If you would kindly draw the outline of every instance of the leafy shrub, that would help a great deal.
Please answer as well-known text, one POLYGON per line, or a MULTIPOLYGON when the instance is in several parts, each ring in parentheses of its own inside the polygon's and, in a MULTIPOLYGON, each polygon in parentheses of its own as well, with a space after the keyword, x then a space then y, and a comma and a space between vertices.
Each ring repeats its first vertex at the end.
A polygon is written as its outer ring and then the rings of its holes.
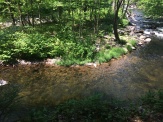
POLYGON ((132 46, 130 45, 126 45, 127 50, 130 52, 132 51, 132 46))
POLYGON ((128 43, 129 43, 133 46, 136 46, 137 42, 136 40, 129 40, 128 43))
POLYGON ((67 101, 63 103, 56 106, 53 112, 51 112, 50 116, 48 110, 44 108, 36 109, 33 111, 32 118, 34 118, 35 121, 40 121, 44 120, 45 121, 49 120, 56 121, 97 121, 118 121, 125 122, 130 113, 129 112, 128 110, 123 108, 119 106, 116 106, 121 102, 117 101, 112 101, 114 100, 106 101, 102 100, 102 96, 100 95, 96 95, 83 99, 79 100, 73 99, 67 101))
POLYGON ((14 46, 15 46, 14 50, 16 54, 19 54, 19 58, 28 59, 43 59, 49 57, 57 56, 60 55, 61 51, 62 44, 61 46, 56 37, 50 37, 50 38, 38 33, 34 34, 15 33, 16 40, 15 38, 14 42, 14 46))
POLYGON ((113 58, 117 58, 121 56, 126 53, 124 49, 119 47, 114 47, 116 48, 112 48, 109 50, 103 50, 98 53, 96 57, 96 60, 100 62, 99 63, 107 62, 108 61, 113 58))
POLYGON ((106 44, 105 47, 106 49, 110 49, 112 47, 108 44, 106 44))
POLYGON ((117 58, 124 54, 125 54, 125 52, 123 48, 122 48, 114 47, 116 48, 112 48, 110 52, 109 51, 110 55, 114 58, 117 58))
POLYGON ((4 33, 3 32, 1 36, 3 37, 0 41, 0 60, 5 61, 9 61, 19 59, 33 60, 38 59, 43 59, 49 57, 54 57, 58 56, 63 55, 63 43, 56 37, 49 37, 42 34, 36 33, 32 34, 28 34, 21 32, 16 32, 13 34, 9 34, 7 35, 4 33))
POLYGON ((123 27, 127 26, 129 23, 130 22, 126 19, 122 19, 122 23, 123 27))

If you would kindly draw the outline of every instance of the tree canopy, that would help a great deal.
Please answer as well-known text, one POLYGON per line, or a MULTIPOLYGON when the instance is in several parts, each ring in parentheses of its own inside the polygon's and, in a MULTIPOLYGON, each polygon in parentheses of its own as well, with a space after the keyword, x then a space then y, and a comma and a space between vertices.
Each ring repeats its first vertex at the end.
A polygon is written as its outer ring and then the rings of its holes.
MULTIPOLYGON (((0 20, 6 22, 12 22, 13 27, 9 28, 4 28, 0 33, 0 37, 2 37, 0 41, 0 60, 22 59, 41 58, 41 59, 48 58, 62 57, 62 59, 73 60, 73 62, 79 61, 85 62, 86 59, 89 62, 94 62, 97 60, 100 62, 104 62, 109 60, 114 57, 117 58, 120 54, 110 53, 112 48, 112 43, 108 41, 111 36, 113 43, 118 43, 125 44, 126 42, 119 37, 118 28, 123 27, 128 24, 128 21, 122 21, 126 11, 125 8, 126 5, 132 4, 133 0, 0 0, 0 20), (102 38, 104 35, 108 35, 109 39, 105 40, 102 38), (107 44, 106 48, 100 43, 107 44), (101 50, 99 52, 98 47, 101 46, 101 50), (112 37, 114 33, 115 38, 112 37), (105 41, 105 43, 101 42, 105 41)), ((113 53, 119 51, 119 53, 124 54, 124 50, 114 49, 113 53)), ((143 3, 143 0, 138 3, 143 3)))
POLYGON ((138 3, 138 4, 147 15, 155 17, 163 17, 163 0, 139 0, 138 3))

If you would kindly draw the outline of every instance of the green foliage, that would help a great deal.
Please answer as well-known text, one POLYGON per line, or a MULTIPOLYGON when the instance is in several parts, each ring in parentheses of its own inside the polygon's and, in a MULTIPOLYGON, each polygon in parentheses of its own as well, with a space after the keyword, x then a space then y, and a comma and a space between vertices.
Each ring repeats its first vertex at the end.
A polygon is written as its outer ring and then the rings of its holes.
POLYGON ((154 110, 156 112, 163 112, 163 90, 159 90, 155 92, 154 91, 150 91, 142 98, 143 104, 147 109, 154 110))
POLYGON ((126 19, 120 19, 119 21, 121 22, 119 22, 121 27, 126 27, 129 23, 130 22, 126 19))
POLYGON ((47 121, 50 117, 50 120, 57 121, 97 121, 120 121, 124 122, 127 120, 127 116, 129 116, 129 112, 126 108, 126 110, 120 106, 117 106, 118 104, 120 105, 120 102, 115 100, 105 101, 103 100, 101 95, 94 95, 94 96, 79 100, 74 99, 68 100, 68 101, 58 105, 59 106, 56 106, 54 110, 50 116, 46 115, 49 114, 45 108, 41 109, 35 109, 32 114, 35 119, 33 120, 38 121, 43 121, 41 120, 47 121), (115 104, 116 106, 114 106, 115 104), (46 117, 48 116, 48 118, 46 117))
POLYGON ((117 58, 124 54, 125 54, 125 52, 123 48, 117 48, 119 47, 115 48, 117 47, 113 48, 112 49, 109 53, 110 53, 110 56, 111 54, 113 58, 117 58))
MULTIPOLYGON (((90 62, 94 62, 96 57, 102 54, 97 54, 95 45, 95 41, 97 37, 103 37, 105 33, 112 33, 113 27, 113 21, 114 15, 111 11, 112 7, 111 6, 112 1, 100 0, 94 1, 90 0, 86 1, 85 0, 77 1, 68 1, 62 0, 52 1, 54 0, 46 1, 48 0, 42 1, 26 1, 22 0, 18 1, 10 1, 6 2, 7 1, 0 1, 1 10, 0 8, 1 13, 0 17, 5 20, 6 19, 13 24, 20 26, 12 26, 8 28, 4 28, 0 33, 0 37, 2 37, 0 41, 0 61, 7 62, 15 62, 19 59, 32 60, 42 60, 48 58, 52 58, 61 57, 62 61, 58 64, 68 66, 74 64, 82 64, 90 62)), ((106 51, 103 56, 99 56, 100 63, 101 62, 109 61, 112 58, 118 57, 114 51, 112 55, 106 51)), ((111 48, 108 44, 105 48, 109 49, 111 48)))
POLYGON ((126 42, 130 43, 133 47, 136 46, 137 42, 136 40, 129 40, 126 42))
POLYGON ((56 121, 107 121, 117 122, 118 121, 123 122, 130 121, 129 118, 134 118, 134 116, 139 116, 141 120, 148 121, 149 119, 149 113, 151 113, 150 116, 155 116, 156 118, 152 118, 153 121, 156 120, 160 121, 161 119, 157 118, 157 112, 158 113, 162 113, 163 111, 163 91, 161 90, 160 90, 156 92, 151 92, 151 91, 145 94, 141 99, 142 101, 137 104, 129 105, 126 107, 124 107, 124 103, 128 102, 126 101, 118 101, 114 99, 106 100, 104 100, 102 95, 97 95, 83 99, 78 100, 74 99, 69 100, 57 106, 52 110, 44 107, 32 110, 32 114, 31 114, 35 121, 47 121, 51 120, 56 121), (140 105, 143 108, 140 112, 140 108, 139 110, 140 105))
POLYGON ((127 50, 130 52, 132 51, 132 46, 130 45, 126 45, 127 50))
POLYGON ((125 55, 125 50, 123 48, 117 47, 113 47, 115 48, 111 48, 110 50, 104 50, 100 51, 97 55, 96 60, 100 62, 99 63, 107 62, 108 61, 112 59, 113 58, 117 58, 123 55, 124 53, 125 55))
POLYGON ((126 40, 125 40, 122 39, 118 42, 123 45, 127 43, 126 40))
POLYGON ((105 47, 106 49, 110 49, 112 47, 108 44, 106 44, 105 47))
POLYGON ((55 38, 49 38, 43 35, 37 33, 35 34, 29 34, 19 33, 15 33, 15 35, 14 35, 16 38, 13 43, 15 48, 13 50, 15 53, 19 55, 20 59, 43 59, 45 58, 54 56, 59 55, 58 51, 60 47, 60 44, 58 44, 58 39, 54 37, 55 38))
POLYGON ((129 23, 130 22, 126 19, 122 19, 122 23, 123 27, 126 27, 129 23))
POLYGON ((153 17, 157 17, 162 16, 163 10, 163 1, 161 0, 141 0, 139 1, 138 2, 138 3, 140 7, 141 8, 142 8, 147 15, 153 17))
MULTIPOLYGON (((163 111, 163 90, 159 90, 155 92, 151 91, 150 91, 141 97, 140 102, 136 105, 137 104, 130 105, 129 102, 132 103, 132 101, 120 101, 113 98, 107 99, 107 101, 104 95, 95 95, 81 99, 71 99, 60 104, 55 106, 34 106, 31 108, 26 110, 29 110, 26 115, 20 118, 16 118, 19 119, 16 121, 33 121, 38 122, 59 121, 101 121, 124 122, 129 121, 129 118, 133 118, 133 116, 138 116, 145 121, 148 121, 149 114, 150 112, 150 116, 157 116, 157 113, 162 113, 163 111), (141 106, 142 110, 139 109, 138 106, 141 106), (125 106, 127 102, 127 106, 125 108, 125 106)), ((0 87, 0 90, 2 94, 0 94, 0 108, 1 112, 0 115, 1 121, 5 121, 12 113, 13 112, 20 112, 18 108, 20 103, 21 98, 18 94, 20 90, 18 86, 10 85, 6 87, 4 86, 0 87)))
POLYGON ((6 61, 10 61, 14 59, 24 59, 28 60, 43 59, 49 57, 59 56, 63 53, 62 50, 62 44, 57 37, 49 37, 42 34, 37 33, 33 34, 28 34, 21 32, 16 32, 12 34, 1 33, 3 34, 0 36, 4 37, 0 40, 0 60, 6 61))

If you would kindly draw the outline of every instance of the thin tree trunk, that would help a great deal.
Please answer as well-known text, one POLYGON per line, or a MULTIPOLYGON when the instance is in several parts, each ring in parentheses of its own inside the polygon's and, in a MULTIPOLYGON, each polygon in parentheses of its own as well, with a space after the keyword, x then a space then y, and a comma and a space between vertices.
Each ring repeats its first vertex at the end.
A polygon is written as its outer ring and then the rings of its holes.
POLYGON ((118 17, 118 13, 117 10, 114 16, 114 21, 113 26, 114 34, 116 41, 118 41, 119 43, 120 40, 118 32, 118 26, 117 28, 118 24, 118 21, 117 23, 118 17))
POLYGON ((38 9, 39 17, 40 25, 42 25, 42 21, 40 20, 42 19, 41 16, 41 12, 40 8, 41 0, 38 2, 38 9))
POLYGON ((33 6, 33 0, 30 0, 31 7, 31 11, 32 21, 32 25, 34 28, 34 19, 33 6))
POLYGON ((113 29, 115 38, 117 42, 120 42, 120 40, 118 32, 118 13, 123 1, 124 0, 116 0, 118 1, 115 0, 116 3, 114 4, 116 4, 114 14, 114 18, 113 29))
POLYGON ((6 0, 8 8, 10 15, 10 16, 12 20, 12 25, 16 25, 16 21, 14 17, 14 14, 12 13, 12 9, 10 5, 11 2, 8 0, 6 0))
MULTIPOLYGON (((25 19, 25 20, 28 24, 29 25, 31 26, 32 25, 30 20, 30 16, 29 11, 27 8, 27 12, 25 19)), ((29 4, 28 0, 26 0, 26 4, 25 4, 28 9, 29 7, 30 9, 28 2, 29 4)))
POLYGON ((20 6, 20 0, 19 0, 17 4, 18 6, 19 15, 20 21, 22 25, 23 26, 24 26, 23 17, 22 16, 22 12, 20 6))
POLYGON ((126 13, 127 13, 130 2, 130 0, 128 0, 127 3, 127 5, 123 14, 123 17, 125 17, 126 13))

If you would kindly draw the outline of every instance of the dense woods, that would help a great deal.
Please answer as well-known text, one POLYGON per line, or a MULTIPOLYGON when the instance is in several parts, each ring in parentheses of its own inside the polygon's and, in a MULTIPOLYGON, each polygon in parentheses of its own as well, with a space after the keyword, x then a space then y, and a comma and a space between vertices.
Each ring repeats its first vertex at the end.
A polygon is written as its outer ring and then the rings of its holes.
MULTIPOLYGON (((125 0, 112 1, 112 0, 60 0, 56 1, 42 0, 1 0, 0 4, 1 16, 1 22, 11 22, 13 26, 8 27, 3 29, 0 34, 1 38, 1 43, 0 58, 3 62, 7 62, 16 61, 17 59, 34 60, 61 57, 67 65, 76 64, 83 64, 89 62, 104 62, 109 60, 113 57, 118 57, 126 52, 122 49, 117 49, 112 50, 119 50, 119 54, 110 54, 106 58, 101 56, 101 52, 99 52, 99 47, 103 41, 105 43, 101 37, 109 34, 111 38, 114 29, 115 39, 118 43, 124 43, 120 39, 118 33, 118 28, 128 24, 128 21, 123 19, 124 11, 119 11, 124 7, 125 0)), ((107 48, 112 48, 112 45, 107 44, 107 48)), ((103 52, 106 49, 102 49, 103 52)))
POLYGON ((138 6, 142 9, 143 9, 146 14, 151 17, 163 17, 163 1, 161 0, 142 0, 138 1, 138 6))

